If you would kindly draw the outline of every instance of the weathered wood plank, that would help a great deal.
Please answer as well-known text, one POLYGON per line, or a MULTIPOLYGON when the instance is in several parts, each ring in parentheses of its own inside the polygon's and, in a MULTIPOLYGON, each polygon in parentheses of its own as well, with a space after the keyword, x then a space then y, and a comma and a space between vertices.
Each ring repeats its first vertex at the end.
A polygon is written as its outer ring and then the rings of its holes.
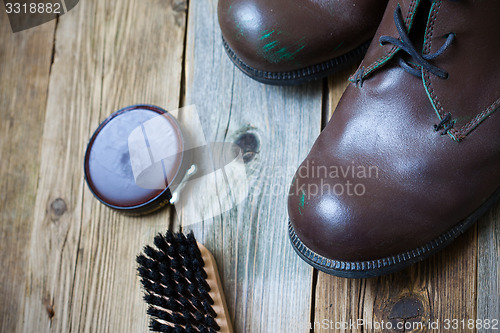
MULTIPOLYGON (((452 245, 440 253, 425 261, 400 272, 379 278, 354 280, 338 278, 318 272, 315 303, 315 332, 387 332, 387 322, 395 328, 398 322, 409 323, 414 326, 405 332, 419 332, 419 323, 439 322, 442 328, 446 319, 475 319, 476 275, 477 256, 475 227, 462 236, 452 245), (362 320, 365 325, 357 325, 357 320, 362 320), (354 322, 354 326, 344 326, 350 324, 354 322)), ((331 114, 334 110, 346 85, 347 72, 330 78, 329 89, 331 114)), ((424 327, 423 332, 431 331, 424 327)), ((466 328, 463 332, 469 332, 466 328)))
MULTIPOLYGON (((146 102, 174 109, 179 103, 185 2, 135 1, 114 2, 86 0, 60 20, 56 35, 57 45, 47 103, 47 90, 55 21, 18 34, 11 34, 5 15, 0 13, 0 176, 0 263, 0 297, 9 302, 0 302, 0 332, 89 331, 146 331, 147 320, 135 268, 134 257, 156 232, 166 229, 169 219, 168 211, 144 218, 126 218, 103 207, 95 201, 83 182, 82 161, 86 143, 99 122, 117 108, 133 103, 146 102)), ((235 142, 243 135, 254 135, 261 143, 246 166, 252 193, 249 198, 227 213, 190 227, 216 256, 237 330, 255 332, 306 332, 310 314, 312 270, 295 255, 289 246, 286 234, 286 192, 293 172, 319 133, 321 118, 321 84, 292 88, 265 87, 246 78, 229 62, 221 47, 215 14, 216 2, 192 3, 186 74, 186 104, 196 103, 207 140, 235 142)), ((445 319, 499 318, 499 213, 496 207, 478 225, 478 242, 473 229, 442 253, 405 271, 378 279, 358 280, 338 279, 319 273, 315 292, 315 321, 335 322, 362 319, 371 324, 383 321, 440 321, 442 326, 445 319), (475 308, 477 282, 477 314, 475 308)), ((329 104, 332 112, 345 86, 347 71, 330 79, 329 104)), ((363 332, 382 332, 378 328, 365 328, 363 332)), ((329 331, 361 332, 350 328, 329 331)), ((188 215, 180 212, 181 221, 188 215)))
MULTIPOLYGON (((430 332, 428 324, 438 322, 442 329, 446 323, 446 319, 466 320, 475 318, 475 267, 476 255, 474 230, 459 238, 450 248, 424 262, 397 273, 378 278, 354 280, 336 278, 319 272, 316 295, 316 314, 317 332, 385 332, 391 324, 395 332, 397 325, 413 325, 405 332, 430 332), (335 329, 330 330, 321 325, 325 319, 329 323, 355 323, 353 327, 335 329), (364 325, 356 325, 357 320, 362 320, 364 325), (418 324, 423 323, 423 328, 418 324)), ((466 328, 459 332, 475 332, 466 328)))
POLYGON ((153 0, 135 1, 86 0, 60 19, 56 35, 56 51, 50 81, 48 103, 42 142, 40 178, 36 198, 34 227, 32 235, 24 321, 24 332, 147 332, 147 318, 134 259, 145 244, 151 243, 154 234, 167 228, 169 224, 169 212, 165 210, 151 216, 140 218, 129 218, 104 207, 95 200, 85 184, 83 174, 83 159, 86 145, 97 125, 116 109, 130 104, 145 103, 157 104, 166 108, 177 108, 179 104, 186 2, 153 0))
MULTIPOLYGON (((246 170, 251 194, 229 211, 215 217, 209 216, 202 222, 193 225, 189 218, 190 212, 180 211, 180 219, 186 229, 194 230, 197 237, 214 255, 221 273, 226 296, 236 332, 308 332, 306 325, 310 319, 312 269, 302 262, 290 246, 287 233, 287 195, 292 176, 319 133, 321 124, 321 82, 305 86, 281 88, 262 85, 246 77, 230 62, 223 49, 216 14, 217 1, 191 1, 189 15, 186 66, 186 92, 185 105, 196 104, 207 142, 239 142, 244 149, 249 149, 246 170), (257 147, 251 147, 255 137, 259 143, 257 147)), ((202 202, 214 199, 207 196, 200 203, 199 213, 204 214, 202 202)), ((224 205, 221 199, 215 197, 215 204, 224 205)), ((217 185, 222 187, 228 184, 222 183, 217 185)))
MULTIPOLYGON (((500 258, 500 205, 493 209, 484 217, 478 222, 478 269, 477 302, 477 319, 483 322, 482 328, 478 326, 477 333, 490 332, 492 329, 484 325, 486 319, 500 321, 500 266, 499 262, 500 258)), ((500 327, 500 322, 497 326, 500 327)))
POLYGON ((13 34, 3 7, 0 6, 0 67, 0 268, 0 332, 18 332, 21 326, 21 321, 24 305, 25 282, 27 275, 26 266, 34 214, 35 192, 39 174, 40 139, 42 135, 42 128, 38 125, 44 121, 55 26, 55 22, 51 22, 37 28, 13 34))

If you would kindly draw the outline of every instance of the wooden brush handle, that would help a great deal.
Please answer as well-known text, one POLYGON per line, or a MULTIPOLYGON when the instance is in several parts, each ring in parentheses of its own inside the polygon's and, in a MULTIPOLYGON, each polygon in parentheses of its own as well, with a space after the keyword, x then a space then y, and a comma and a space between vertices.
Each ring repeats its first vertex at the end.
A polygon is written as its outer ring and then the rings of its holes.
POLYGON ((214 301, 213 309, 217 313, 216 322, 221 328, 219 332, 224 333, 234 333, 231 322, 222 286, 215 259, 208 249, 203 245, 198 242, 198 246, 205 264, 204 268, 207 274, 207 282, 209 285, 211 290, 209 294, 214 301))

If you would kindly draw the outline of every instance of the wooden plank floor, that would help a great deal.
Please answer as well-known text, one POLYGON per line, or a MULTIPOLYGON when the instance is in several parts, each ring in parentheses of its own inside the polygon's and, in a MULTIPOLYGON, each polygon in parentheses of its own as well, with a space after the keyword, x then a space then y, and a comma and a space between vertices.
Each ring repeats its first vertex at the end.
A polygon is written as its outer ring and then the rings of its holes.
POLYGON ((500 319, 500 266, 500 205, 493 209, 476 225, 446 250, 421 263, 396 274, 372 279, 353 280, 337 278, 315 271, 300 260, 289 245, 286 224, 286 195, 293 173, 310 148, 337 104, 353 67, 326 80, 299 87, 270 87, 252 81, 235 68, 223 52, 216 16, 217 0, 190 1, 126 0, 85 0, 66 15, 36 28, 13 34, 4 11, 0 5, 0 265, 0 332, 147 332, 147 319, 134 258, 157 232, 170 228, 192 230, 216 257, 236 332, 396 332, 378 327, 377 323, 440 322, 440 330, 407 328, 406 332, 495 332, 490 328, 468 329, 468 321, 474 319, 500 319), (248 142, 246 170, 251 191, 247 199, 217 217, 207 216, 203 223, 190 224, 187 212, 166 209, 154 215, 140 218, 125 217, 102 206, 94 199, 83 180, 83 155, 90 136, 99 123, 118 108, 135 103, 150 103, 172 110, 185 105, 195 104, 207 142, 248 142), (465 320, 465 328, 445 330, 443 325, 451 319, 465 320), (342 322, 364 320, 365 326, 345 326, 342 322))

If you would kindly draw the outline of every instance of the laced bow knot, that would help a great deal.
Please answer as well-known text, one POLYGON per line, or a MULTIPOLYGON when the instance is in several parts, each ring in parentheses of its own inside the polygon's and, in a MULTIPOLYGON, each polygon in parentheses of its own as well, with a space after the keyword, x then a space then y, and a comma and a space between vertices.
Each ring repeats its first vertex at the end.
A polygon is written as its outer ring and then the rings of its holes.
MULTIPOLYGON (((422 71, 424 69, 442 79, 447 79, 449 76, 448 72, 428 62, 438 57, 449 48, 456 36, 453 32, 449 33, 444 36, 446 39, 442 46, 435 53, 423 54, 418 51, 410 39, 406 26, 403 19, 401 8, 398 3, 398 5, 394 13, 394 20, 399 36, 399 38, 388 36, 381 36, 379 41, 382 45, 387 44, 392 44, 400 49, 410 55, 418 68, 413 67, 399 55, 398 61, 401 68, 411 74, 417 77, 422 77, 422 71)), ((440 124, 434 125, 434 130, 437 131, 443 130, 440 135, 446 135, 454 126, 455 122, 452 118, 451 112, 442 117, 440 124)))
MULTIPOLYGON (((379 41, 382 45, 387 44, 392 44, 411 56, 418 66, 443 79, 447 79, 449 75, 446 71, 430 63, 429 60, 433 60, 442 54, 451 44, 456 37, 455 33, 449 33, 444 36, 446 40, 440 48, 436 52, 429 54, 421 54, 415 47, 409 37, 402 14, 401 7, 398 5, 394 13, 394 20, 399 36, 399 38, 388 36, 381 36, 379 41)), ((413 67, 400 57, 399 58, 399 64, 404 70, 413 75, 419 77, 421 76, 421 71, 413 67)))
MULTIPOLYGON (((394 13, 394 22, 400 38, 396 38, 391 36, 382 36, 378 39, 381 45, 390 44, 394 45, 400 50, 405 52, 412 57, 415 66, 411 65, 400 56, 397 57, 400 67, 407 72, 417 77, 422 78, 422 70, 426 70, 430 73, 442 79, 447 79, 449 76, 448 72, 430 63, 430 60, 435 59, 444 53, 450 46, 456 37, 455 33, 451 32, 443 36, 446 39, 442 46, 434 53, 424 54, 418 51, 409 36, 403 17, 402 11, 399 3, 394 13)), ((434 130, 437 131, 443 130, 440 135, 446 135, 454 126, 456 121, 452 119, 451 112, 443 116, 439 124, 434 125, 434 130)), ((365 68, 361 67, 356 73, 353 80, 356 86, 363 87, 365 68)), ((460 0, 448 0, 457 2, 460 0)))

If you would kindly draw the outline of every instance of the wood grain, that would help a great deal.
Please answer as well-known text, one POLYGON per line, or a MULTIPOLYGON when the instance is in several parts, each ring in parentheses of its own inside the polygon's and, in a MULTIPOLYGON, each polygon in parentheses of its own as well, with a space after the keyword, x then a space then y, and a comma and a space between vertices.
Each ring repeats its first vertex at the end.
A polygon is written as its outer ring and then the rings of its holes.
POLYGON ((0 332, 16 332, 20 327, 24 304, 25 281, 27 276, 26 265, 29 249, 29 243, 34 215, 35 192, 39 175, 39 157, 42 129, 40 125, 44 120, 54 35, 55 21, 37 28, 14 34, 11 30, 7 16, 1 8, 0 13, 0 161, 0 266, 0 332))
MULTIPOLYGON (((248 185, 249 196, 221 215, 213 216, 207 205, 224 206, 219 192, 227 186, 226 180, 219 179, 208 188, 185 193, 197 212, 179 207, 176 228, 191 229, 215 256, 221 276, 235 332, 309 332, 311 324, 314 332, 396 332, 375 327, 380 322, 444 323, 446 319, 500 319, 500 239, 500 206, 495 207, 473 228, 442 252, 401 272, 380 278, 355 280, 337 278, 316 272, 296 256, 288 241, 287 228, 286 196, 293 174, 335 108, 354 67, 328 78, 328 84, 319 82, 300 87, 271 87, 254 82, 237 70, 223 51, 216 15, 217 0, 191 1, 188 16, 186 0, 154 0, 134 1, 86 0, 60 19, 13 35, 0 4, 0 282, 0 332, 146 332, 148 320, 136 271, 135 257, 157 232, 165 230, 172 222, 172 212, 167 209, 148 217, 130 218, 105 208, 94 199, 83 180, 83 156, 87 142, 98 124, 114 111, 129 104, 150 103, 172 110, 181 105, 196 104, 199 118, 186 119, 204 142, 236 143, 243 150, 247 183, 242 181, 235 187, 248 185), (335 328, 335 323, 364 320, 363 328, 335 328), (192 216, 203 216, 205 221, 193 224, 192 216)), ((425 328, 405 332, 442 332, 425 328)), ((465 328, 458 332, 476 332, 465 328)), ((477 332, 490 332, 485 327, 477 332)))
MULTIPOLYGON (((446 319, 475 319, 475 241, 475 232, 473 230, 458 239, 451 247, 421 263, 396 273, 377 278, 355 280, 338 278, 319 273, 317 286, 316 311, 317 332, 437 332, 442 330, 430 328, 437 322, 443 330, 446 319), (335 327, 339 323, 354 323, 354 326, 343 326, 335 327), (399 325, 407 325, 405 330, 396 329, 399 325), (327 319, 331 326, 320 326, 327 319), (360 319, 362 324, 357 324, 360 319)), ((459 332, 474 332, 465 329, 459 332)))
POLYGON ((95 200, 84 182, 82 165, 86 144, 98 124, 114 111, 126 105, 141 103, 156 104, 166 108, 177 108, 179 104, 186 3, 180 2, 151 0, 143 1, 109 1, 86 0, 60 19, 56 34, 56 51, 50 79, 48 101, 42 141, 39 184, 36 196, 34 227, 30 244, 29 279, 26 285, 26 305, 24 315, 24 332, 147 332, 147 318, 134 259, 144 245, 151 242, 155 233, 166 229, 169 224, 169 212, 165 210, 157 214, 141 218, 129 218, 104 207, 95 200))
MULTIPOLYGON (((478 226, 478 264, 477 303, 477 319, 483 321, 496 319, 500 322, 500 266, 499 262, 500 254, 500 205, 498 205, 479 221, 478 226)), ((483 325, 483 327, 478 327, 477 332, 483 333, 492 331, 483 325)))
POLYGON ((320 130, 321 118, 321 82, 301 87, 283 88, 262 85, 244 76, 229 60, 223 49, 216 14, 217 1, 191 1, 189 13, 186 65, 186 104, 196 104, 207 142, 239 142, 248 157, 246 167, 250 190, 249 196, 230 210, 215 217, 209 216, 202 222, 194 225, 186 218, 187 212, 180 212, 180 221, 194 231, 199 242, 203 243, 215 256, 221 274, 230 312, 237 332, 308 332, 306 325, 310 318, 312 269, 300 260, 291 247, 288 240, 286 202, 288 189, 294 172, 307 153, 320 130), (248 147, 245 142, 255 142, 259 142, 257 147, 248 147))

